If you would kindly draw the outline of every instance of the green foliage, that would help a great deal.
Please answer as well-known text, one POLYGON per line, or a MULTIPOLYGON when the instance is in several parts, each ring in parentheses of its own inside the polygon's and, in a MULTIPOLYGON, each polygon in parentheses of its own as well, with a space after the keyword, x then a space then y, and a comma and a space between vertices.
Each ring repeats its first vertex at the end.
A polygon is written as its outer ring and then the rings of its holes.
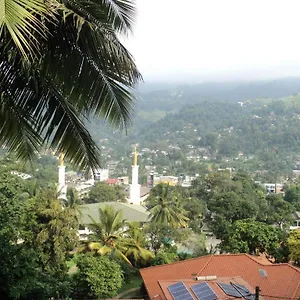
POLYGON ((122 187, 118 185, 111 186, 105 183, 100 182, 96 184, 91 188, 87 198, 85 198, 83 202, 88 203, 109 202, 120 201, 124 202, 125 200, 125 193, 123 187, 122 187))
POLYGON ((1 11, 0 28, 1 41, 0 46, 2 61, 0 72, 0 93, 1 97, 0 120, 0 143, 6 146, 10 152, 15 151, 20 158, 31 161, 39 150, 45 145, 64 153, 73 163, 82 168, 95 168, 99 166, 99 150, 83 123, 89 115, 101 117, 113 125, 123 128, 128 126, 131 117, 133 100, 132 89, 141 78, 132 57, 119 40, 120 35, 127 34, 131 31, 135 13, 135 4, 133 0, 117 1, 105 1, 97 4, 76 0, 72 1, 4 0, 1 5, 7 8, 1 11))
POLYGON ((145 241, 141 229, 136 226, 129 226, 129 230, 125 231, 126 220, 122 217, 122 211, 114 211, 113 207, 108 205, 103 208, 99 208, 100 216, 100 220, 95 220, 91 218, 92 222, 90 226, 94 234, 88 238, 92 240, 87 242, 87 244, 80 248, 79 252, 92 252, 98 255, 104 255, 109 256, 115 259, 123 260, 129 264, 138 265, 142 265, 149 260, 153 258, 153 253, 149 250, 143 247, 145 241))
POLYGON ((151 265, 155 266, 156 265, 170 264, 171 263, 179 260, 179 258, 177 254, 173 252, 170 252, 166 250, 161 250, 163 251, 159 251, 156 255, 155 258, 151 261, 151 265))
MULTIPOLYGON (((34 201, 20 197, 23 193, 27 181, 22 180, 15 176, 8 173, 1 173, 0 190, 0 264, 1 262, 0 277, 1 290, 0 295, 1 299, 48 299, 54 296, 58 298, 68 297, 70 290, 70 286, 66 276, 66 272, 59 268, 59 272, 54 275, 54 263, 57 267, 62 262, 56 261, 57 257, 49 257, 54 254, 48 250, 55 241, 50 238, 38 242, 36 229, 44 226, 46 221, 38 218, 38 213, 35 209, 34 201), (44 265, 52 266, 51 270, 44 265), (45 263, 46 259, 50 263, 45 263), (42 256, 45 260, 41 261, 42 256), (43 222, 42 226, 39 222, 43 222)), ((63 248, 65 242, 57 239, 56 248, 63 248)), ((66 236, 60 231, 62 240, 66 236)), ((55 224, 52 223, 51 229, 55 230, 55 224)), ((58 215, 53 217, 58 219, 62 215, 58 215)), ((69 230, 67 226, 64 230, 69 230)))
POLYGON ((151 222, 161 224, 165 224, 169 225, 174 228, 187 227, 187 221, 190 220, 186 216, 187 212, 183 209, 182 204, 180 200, 180 195, 167 184, 160 184, 155 187, 154 194, 150 196, 147 200, 147 204, 149 203, 152 207, 150 210, 150 214, 151 222))
POLYGON ((49 189, 41 192, 32 201, 33 209, 35 213, 34 219, 30 222, 30 227, 33 234, 33 239, 27 242, 29 246, 35 248, 39 258, 39 262, 42 270, 57 276, 63 276, 67 271, 66 259, 68 252, 74 249, 78 242, 77 230, 78 226, 76 219, 76 213, 71 209, 63 206, 60 200, 55 199, 55 191, 49 189))
POLYGON ((295 208, 296 210, 300 210, 300 185, 292 185, 285 191, 285 195, 284 199, 288 202, 292 204, 295 208))
POLYGON ((88 254, 86 255, 80 255, 77 260, 78 272, 73 277, 75 285, 75 290, 76 296, 81 298, 87 295, 94 298, 95 296, 97 299, 110 298, 115 296, 122 285, 123 279, 123 275, 121 267, 114 261, 104 256, 93 256, 88 254))
POLYGON ((292 230, 289 235, 287 242, 288 247, 290 252, 290 257, 294 262, 295 264, 299 266, 300 264, 300 230, 292 230))
POLYGON ((276 224, 281 227, 286 226, 291 224, 293 220, 292 214, 295 210, 294 206, 289 203, 282 198, 282 195, 278 194, 271 194, 266 196, 266 199, 268 206, 265 211, 266 215, 266 223, 269 224, 276 224))
POLYGON ((251 220, 237 220, 230 226, 228 235, 224 236, 220 245, 220 250, 232 253, 243 253, 256 254, 265 252, 269 254, 273 254, 280 245, 281 239, 282 234, 279 229, 273 227, 260 222, 255 221, 251 220))
POLYGON ((145 234, 147 235, 149 244, 151 250, 152 248, 156 255, 161 249, 170 248, 173 243, 179 243, 184 241, 187 237, 187 236, 190 232, 185 230, 181 230, 173 228, 165 224, 149 223, 145 228, 145 234))

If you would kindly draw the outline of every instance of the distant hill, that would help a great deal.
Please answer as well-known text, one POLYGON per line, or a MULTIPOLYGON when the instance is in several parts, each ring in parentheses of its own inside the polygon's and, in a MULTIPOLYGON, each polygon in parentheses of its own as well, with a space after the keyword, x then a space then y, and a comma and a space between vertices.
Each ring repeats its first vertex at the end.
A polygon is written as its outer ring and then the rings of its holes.
POLYGON ((166 111, 171 111, 178 110, 182 107, 189 104, 196 104, 204 101, 231 102, 242 102, 259 98, 279 98, 300 93, 300 78, 282 78, 284 79, 255 81, 245 82, 211 82, 198 84, 184 85, 176 85, 166 84, 165 88, 162 84, 150 84, 150 88, 147 88, 147 84, 141 86, 137 95, 138 99, 137 106, 137 111, 157 110, 166 111))
POLYGON ((278 170, 290 170, 300 156, 300 77, 268 81, 223 83, 206 83, 194 85, 184 85, 180 86, 170 85, 165 89, 159 85, 159 90, 145 91, 141 90, 137 93, 138 103, 136 107, 136 114, 132 127, 128 130, 127 134, 105 127, 102 122, 94 121, 89 125, 92 134, 103 149, 105 160, 113 158, 129 157, 131 150, 131 145, 138 142, 141 147, 148 147, 152 149, 170 150, 169 146, 181 149, 180 157, 186 157, 188 154, 221 158, 227 157, 232 158, 242 153, 250 157, 254 155, 257 159, 257 168, 266 169, 271 168, 278 170), (108 147, 114 151, 107 151, 108 147))

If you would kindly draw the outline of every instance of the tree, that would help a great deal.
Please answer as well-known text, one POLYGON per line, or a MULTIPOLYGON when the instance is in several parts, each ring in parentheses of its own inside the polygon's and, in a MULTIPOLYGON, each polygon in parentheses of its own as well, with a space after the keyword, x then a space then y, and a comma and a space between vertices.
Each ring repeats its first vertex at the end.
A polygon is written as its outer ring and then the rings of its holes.
POLYGON ((222 241, 220 245, 221 250, 232 253, 248 253, 252 254, 263 253, 273 254, 280 245, 281 239, 280 241, 281 234, 280 230, 269 225, 249 219, 250 220, 239 220, 233 223, 230 227, 228 235, 222 238, 222 241))
POLYGON ((176 228, 181 227, 187 227, 187 221, 190 220, 186 216, 186 212, 183 208, 181 203, 178 200, 178 196, 175 192, 171 190, 170 186, 167 184, 160 184, 157 188, 158 195, 154 198, 153 206, 150 210, 150 217, 152 222, 160 224, 166 224, 172 226, 176 228))
POLYGON ((288 247, 290 251, 290 257, 294 262, 295 264, 299 266, 300 264, 300 230, 292 230, 289 235, 287 242, 288 247))
POLYGON ((284 199, 288 202, 292 204, 296 209, 300 209, 300 185, 292 185, 285 191, 285 195, 284 199))
POLYGON ((153 252, 147 249, 146 248, 147 244, 144 231, 141 227, 139 223, 129 223, 128 228, 125 233, 126 239, 128 236, 127 244, 128 246, 125 252, 126 257, 136 266, 141 265, 143 265, 150 260, 154 258, 154 256, 153 252))
POLYGON ((131 31, 135 13, 134 0, 112 1, 55 0, 51 1, 33 0, 4 0, 0 21, 1 50, 0 89, 1 100, 0 111, 0 143, 6 146, 9 151, 16 151, 18 157, 32 161, 39 149, 46 144, 59 153, 64 153, 66 158, 82 168, 90 167, 95 168, 99 166, 99 151, 83 123, 89 115, 100 116, 112 124, 123 128, 128 126, 131 116, 133 99, 131 91, 141 78, 131 55, 121 43, 118 37, 131 31))
POLYGON ((118 186, 109 186, 108 184, 101 182, 99 182, 91 188, 87 198, 83 200, 87 203, 89 203, 108 202, 115 201, 124 201, 125 199, 125 193, 122 187, 117 185, 118 186))
POLYGON ((266 200, 268 204, 268 206, 266 212, 266 220, 267 224, 276 224, 282 228, 284 225, 288 225, 292 222, 293 218, 292 219, 292 214, 295 209, 289 202, 283 200, 282 195, 274 194, 270 194, 266 196, 266 200))
MULTIPOLYGON (((47 248, 53 241, 47 239, 43 245, 45 253, 37 245, 35 230, 39 225, 37 221, 37 214, 34 203, 31 199, 22 197, 27 182, 9 174, 3 173, 0 176, 0 261, 1 265, 0 274, 0 280, 1 288, 0 295, 1 299, 48 299, 54 296, 60 298, 64 298, 68 296, 70 291, 68 283, 65 277, 66 273, 60 272, 54 276, 52 272, 48 272, 41 261, 41 256, 44 255, 49 259, 47 248)), ((44 222, 44 219, 39 221, 44 222)))
MULTIPOLYGON (((36 271, 37 265, 36 254, 33 249, 27 249, 20 243, 17 241, 21 241, 25 238, 31 238, 31 234, 27 231, 26 226, 28 219, 32 219, 32 211, 30 206, 27 201, 20 201, 16 192, 16 187, 21 186, 13 184, 15 178, 11 178, 12 180, 9 186, 6 182, 0 181, 0 261, 1 265, 0 272, 0 282, 1 286, 0 297, 3 299, 18 298, 27 294, 33 287, 34 283, 37 279, 36 271)), ((1 179, 4 179, 6 174, 2 174, 1 179)), ((8 174, 6 179, 8 182, 8 174)))
POLYGON ((78 224, 76 220, 76 212, 72 209, 68 207, 64 207, 61 202, 55 198, 56 191, 49 189, 41 192, 34 198, 32 200, 33 209, 35 212, 35 219, 29 224, 33 235, 33 239, 24 242, 29 246, 35 249, 39 257, 39 262, 40 266, 43 271, 58 277, 66 275, 68 269, 66 263, 66 259, 69 252, 74 249, 78 242, 77 229, 78 231, 78 224))
POLYGON ((148 238, 148 242, 150 246, 150 247, 154 252, 156 254, 163 248, 168 248, 174 243, 180 243, 187 239, 187 234, 190 234, 189 230, 188 232, 187 232, 176 229, 171 227, 166 224, 151 223, 146 225, 145 229, 145 233, 148 238))
POLYGON ((138 238, 136 234, 131 236, 126 235, 125 230, 126 221, 123 217, 121 210, 115 212, 113 207, 108 205, 103 208, 99 208, 100 218, 98 221, 91 218, 92 222, 90 226, 93 232, 92 241, 90 241, 83 247, 79 251, 92 252, 98 255, 107 255, 116 259, 120 259, 131 265, 130 258, 135 265, 139 262, 148 261, 152 256, 152 252, 142 247, 140 237, 138 238))
POLYGON ((76 296, 80 297, 84 297, 88 294, 91 298, 97 297, 97 299, 111 298, 115 296, 122 285, 123 280, 123 276, 121 268, 115 261, 111 260, 107 257, 101 256, 94 256, 87 254, 85 255, 80 255, 77 260, 78 272, 74 277, 76 296))

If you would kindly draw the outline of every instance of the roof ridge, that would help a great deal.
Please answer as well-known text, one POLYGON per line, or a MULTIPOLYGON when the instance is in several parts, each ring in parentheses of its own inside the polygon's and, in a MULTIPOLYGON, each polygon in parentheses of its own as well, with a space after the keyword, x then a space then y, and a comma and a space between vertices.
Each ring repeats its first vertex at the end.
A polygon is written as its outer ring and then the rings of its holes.
POLYGON ((300 273, 300 268, 297 267, 292 265, 289 263, 273 263, 269 265, 265 265, 266 267, 283 266, 287 266, 295 270, 300 273))
POLYGON ((153 266, 142 268, 139 270, 142 271, 148 269, 163 267, 167 267, 165 266, 169 265, 173 264, 171 265, 177 264, 184 263, 188 261, 195 260, 203 259, 209 256, 213 256, 211 255, 206 255, 202 256, 191 258, 184 260, 172 262, 171 264, 165 264, 153 266))
POLYGON ((141 211, 137 209, 135 208, 137 207, 133 207, 132 204, 120 202, 117 202, 120 204, 124 206, 132 209, 140 213, 145 213, 141 211))
POLYGON ((211 256, 203 267, 197 274, 196 276, 198 276, 207 266, 212 259, 214 255, 213 253, 211 256))
POLYGON ((247 253, 242 253, 249 258, 254 261, 258 264, 262 266, 269 266, 274 265, 274 264, 270 262, 270 264, 265 264, 261 262, 260 262, 257 260, 251 255, 247 253))

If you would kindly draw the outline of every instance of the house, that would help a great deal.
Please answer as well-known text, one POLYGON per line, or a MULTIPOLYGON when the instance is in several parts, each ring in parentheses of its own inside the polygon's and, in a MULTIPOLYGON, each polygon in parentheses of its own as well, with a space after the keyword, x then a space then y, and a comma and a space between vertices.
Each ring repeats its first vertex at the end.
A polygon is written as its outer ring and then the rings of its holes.
POLYGON ((267 183, 263 184, 263 186, 265 189, 267 193, 283 193, 283 185, 279 183, 267 183))
POLYGON ((223 255, 209 255, 169 264, 145 268, 140 270, 149 299, 155 299, 160 300, 176 298, 171 295, 179 289, 181 293, 185 293, 189 296, 177 299, 203 299, 197 297, 198 289, 206 291, 212 296, 204 299, 232 299, 237 298, 252 299, 257 286, 260 290, 260 299, 298 299, 300 296, 300 269, 286 263, 280 264, 272 264, 264 257, 253 256, 246 254, 227 254, 223 255), (242 297, 241 292, 246 291, 248 296, 242 297), (236 295, 230 294, 229 291, 236 292, 236 295), (242 291, 238 291, 241 286, 243 287, 242 291))
POLYGON ((86 240, 88 235, 93 233, 89 228, 89 226, 92 222, 91 218, 95 220, 95 221, 99 220, 100 216, 99 209, 109 205, 113 207, 115 211, 121 210, 123 214, 124 219, 129 222, 133 222, 146 223, 150 221, 149 217, 149 213, 146 207, 139 205, 135 205, 126 203, 116 202, 103 202, 99 203, 86 204, 78 206, 79 211, 80 209, 79 222, 80 225, 79 230, 79 236, 80 240, 86 240))
POLYGON ((293 214, 294 222, 292 226, 290 226, 290 230, 299 229, 300 229, 300 211, 295 211, 293 214))
POLYGON ((97 181, 106 181, 109 177, 109 170, 107 169, 98 169, 96 170, 95 170, 93 175, 96 182, 97 181))
POLYGON ((119 184, 119 180, 116 178, 108 178, 106 181, 106 183, 110 186, 118 185, 119 184))

